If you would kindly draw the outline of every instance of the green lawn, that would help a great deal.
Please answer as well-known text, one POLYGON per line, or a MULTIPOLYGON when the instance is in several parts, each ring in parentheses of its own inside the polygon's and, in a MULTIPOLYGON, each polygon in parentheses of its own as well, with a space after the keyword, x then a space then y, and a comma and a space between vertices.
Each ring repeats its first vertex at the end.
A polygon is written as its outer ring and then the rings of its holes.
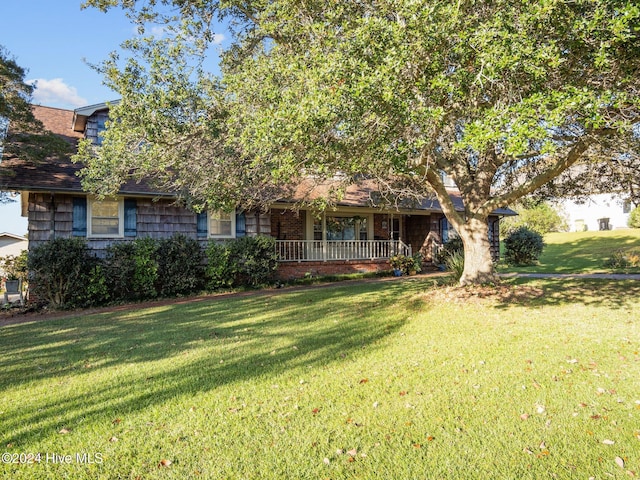
MULTIPOLYGON (((549 233, 545 237, 546 246, 540 259, 539 264, 535 266, 500 268, 500 271, 541 273, 609 273, 615 271, 604 266, 604 262, 617 250, 622 249, 640 248, 640 229, 623 229, 625 230, 574 232, 564 233, 549 233)), ((629 273, 640 273, 640 269, 629 269, 629 273)))
POLYGON ((0 444, 7 453, 0 465, 0 478, 21 479, 289 478, 428 479, 638 478, 640 471, 640 291, 639 283, 540 280, 507 284, 500 298, 483 298, 485 291, 433 287, 433 279, 411 278, 286 292, 274 291, 249 296, 80 316, 0 328, 0 444), (16 465, 13 460, 39 453, 40 463, 16 465))

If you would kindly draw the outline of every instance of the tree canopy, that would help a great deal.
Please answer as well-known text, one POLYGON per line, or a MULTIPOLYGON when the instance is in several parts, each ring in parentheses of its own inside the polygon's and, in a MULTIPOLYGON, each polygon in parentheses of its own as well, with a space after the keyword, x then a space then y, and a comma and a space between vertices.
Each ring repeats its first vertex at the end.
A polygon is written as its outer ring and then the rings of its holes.
MULTIPOLYGON (((22 68, 4 47, 0 45, 0 156, 13 157, 19 157, 27 161, 38 161, 49 155, 70 152, 70 147, 64 141, 45 130, 41 122, 35 118, 32 110, 31 99, 35 86, 25 82, 26 70, 22 68)), ((0 192, 0 202, 10 201, 8 195, 4 192, 0 192)))
POLYGON ((308 176, 328 177, 340 172, 347 181, 375 177, 384 185, 400 185, 403 195, 435 195, 465 245, 465 268, 461 284, 496 281, 489 251, 487 217, 494 210, 535 192, 583 192, 596 187, 613 189, 638 184, 637 131, 640 114, 640 7, 631 1, 615 0, 458 1, 438 0, 329 1, 263 0, 151 0, 141 5, 122 0, 87 0, 86 5, 104 9, 124 7, 143 32, 152 20, 168 26, 166 38, 135 38, 124 46, 132 56, 123 60, 117 53, 97 67, 123 96, 99 153, 85 145, 79 157, 87 161, 86 186, 111 193, 130 175, 150 177, 198 202, 214 206, 264 202, 308 176), (228 22, 234 33, 232 45, 223 52, 222 78, 215 78, 206 66, 213 39, 214 20, 228 22), (441 177, 443 172, 455 181, 465 203, 464 213, 456 211, 441 177))

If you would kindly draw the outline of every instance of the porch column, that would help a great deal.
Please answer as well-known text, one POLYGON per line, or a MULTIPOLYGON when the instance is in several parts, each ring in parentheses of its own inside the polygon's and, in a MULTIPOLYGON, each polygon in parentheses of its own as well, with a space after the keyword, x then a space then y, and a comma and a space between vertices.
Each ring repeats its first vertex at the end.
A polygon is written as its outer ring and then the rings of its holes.
POLYGON ((327 262, 327 242, 326 221, 326 214, 323 210, 322 217, 322 257, 323 261, 327 262))

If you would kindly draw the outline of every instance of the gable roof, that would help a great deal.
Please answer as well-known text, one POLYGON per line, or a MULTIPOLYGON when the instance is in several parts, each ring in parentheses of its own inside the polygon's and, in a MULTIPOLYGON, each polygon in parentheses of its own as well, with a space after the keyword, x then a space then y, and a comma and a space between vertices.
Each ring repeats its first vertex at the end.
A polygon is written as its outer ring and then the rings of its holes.
POLYGON ((11 233, 7 232, 1 232, 0 235, 0 239, 5 237, 13 240, 20 241, 25 241, 29 240, 26 237, 11 233))
POLYGON ((99 111, 108 110, 110 105, 114 105, 120 102, 120 100, 115 100, 110 102, 105 103, 101 103, 75 109, 72 122, 72 129, 76 132, 83 132, 85 131, 88 118, 94 114, 99 111))
MULTIPOLYGON (((77 173, 82 169, 82 165, 71 162, 71 156, 75 153, 78 140, 84 137, 83 131, 75 131, 72 127, 77 120, 78 116, 84 116, 86 125, 86 114, 93 108, 93 113, 106 108, 104 103, 75 110, 68 110, 56 108, 39 106, 33 106, 34 116, 43 123, 46 129, 66 140, 73 146, 71 154, 61 156, 51 156, 42 161, 37 163, 25 161, 16 157, 4 156, 0 165, 0 190, 62 192, 79 193, 83 192, 81 180, 77 173)), ((132 195, 168 196, 156 191, 145 184, 131 181, 122 186, 121 193, 132 195)))

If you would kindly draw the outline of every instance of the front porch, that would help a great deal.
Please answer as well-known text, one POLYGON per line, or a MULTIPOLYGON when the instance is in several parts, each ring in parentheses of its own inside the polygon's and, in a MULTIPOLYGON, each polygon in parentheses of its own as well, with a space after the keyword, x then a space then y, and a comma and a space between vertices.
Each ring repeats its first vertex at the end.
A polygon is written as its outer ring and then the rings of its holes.
POLYGON ((276 240, 276 250, 280 262, 301 262, 354 261, 370 261, 387 260, 392 256, 400 254, 408 256, 412 256, 412 247, 399 240, 276 240))

